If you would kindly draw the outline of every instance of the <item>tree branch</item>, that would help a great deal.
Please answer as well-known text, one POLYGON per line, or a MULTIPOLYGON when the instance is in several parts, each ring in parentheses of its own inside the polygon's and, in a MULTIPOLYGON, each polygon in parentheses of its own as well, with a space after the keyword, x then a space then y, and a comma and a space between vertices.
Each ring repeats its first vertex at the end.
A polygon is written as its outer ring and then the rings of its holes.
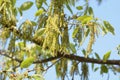
POLYGON ((33 63, 36 64, 40 63, 44 63, 48 62, 61 58, 63 56, 57 56, 55 57, 51 57, 46 59, 34 61, 33 63))
MULTIPOLYGON (((108 60, 105 62, 102 60, 95 59, 91 58, 87 58, 75 55, 71 54, 64 54, 58 53, 58 55, 54 57, 51 57, 46 59, 34 61, 33 64, 45 63, 48 62, 58 59, 62 57, 62 58, 66 58, 70 60, 75 60, 76 61, 90 63, 101 64, 105 64, 116 65, 120 65, 120 60, 108 60)), ((6 53, 8 52, 2 51, 0 49, 0 55, 2 55, 9 58, 14 60, 20 63, 23 61, 15 57, 11 57, 11 56, 6 53)))
POLYGON ((10 53, 5 51, 5 50, 0 50, 0 55, 1 55, 14 60, 20 63, 23 61, 15 57, 13 57, 7 53, 10 53))
POLYGON ((75 55, 71 54, 66 54, 65 53, 64 58, 67 58, 71 60, 75 60, 81 62, 93 63, 98 64, 105 64, 116 65, 120 65, 120 60, 108 60, 105 62, 102 60, 95 59, 91 58, 87 58, 75 55))

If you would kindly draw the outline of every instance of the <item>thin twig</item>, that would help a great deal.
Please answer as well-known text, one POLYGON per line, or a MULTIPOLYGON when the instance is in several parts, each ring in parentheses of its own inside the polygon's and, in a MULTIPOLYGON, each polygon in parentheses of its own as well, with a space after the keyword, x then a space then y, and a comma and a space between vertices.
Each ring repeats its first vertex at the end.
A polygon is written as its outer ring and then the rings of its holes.
POLYGON ((45 69, 46 72, 44 74, 49 70, 47 69, 49 69, 62 59, 64 59, 62 57, 56 61, 45 69))

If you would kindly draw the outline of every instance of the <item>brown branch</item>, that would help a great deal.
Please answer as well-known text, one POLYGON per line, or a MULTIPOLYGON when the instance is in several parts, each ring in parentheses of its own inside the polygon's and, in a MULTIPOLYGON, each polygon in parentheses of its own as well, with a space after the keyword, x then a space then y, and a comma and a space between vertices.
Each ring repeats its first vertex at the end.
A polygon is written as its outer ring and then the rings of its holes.
MULTIPOLYGON (((95 59, 91 58, 87 58, 75 55, 71 54, 62 54, 58 53, 58 55, 54 57, 51 57, 46 59, 34 61, 33 64, 45 63, 48 62, 58 59, 62 57, 62 58, 66 58, 70 60, 75 60, 76 61, 90 63, 101 64, 105 64, 116 65, 120 65, 120 60, 108 60, 105 62, 102 60, 95 59)), ((6 54, 5 51, 0 51, 0 55, 2 55, 9 58, 14 60, 20 63, 23 61, 15 57, 10 57, 10 55, 6 54)))
POLYGON ((44 63, 48 62, 61 58, 63 56, 57 56, 55 57, 51 57, 46 59, 34 61, 33 63, 36 64, 40 63, 44 63))
POLYGON ((105 64, 116 65, 120 65, 120 60, 108 60, 105 62, 102 60, 95 59, 91 58, 87 58, 75 55, 71 54, 67 54, 63 56, 65 57, 63 58, 67 58, 71 60, 75 60, 81 62, 93 63, 98 64, 105 64))
POLYGON ((14 60, 20 63, 23 61, 15 57, 13 57, 8 54, 10 52, 6 52, 5 50, 0 50, 0 55, 1 55, 14 60))

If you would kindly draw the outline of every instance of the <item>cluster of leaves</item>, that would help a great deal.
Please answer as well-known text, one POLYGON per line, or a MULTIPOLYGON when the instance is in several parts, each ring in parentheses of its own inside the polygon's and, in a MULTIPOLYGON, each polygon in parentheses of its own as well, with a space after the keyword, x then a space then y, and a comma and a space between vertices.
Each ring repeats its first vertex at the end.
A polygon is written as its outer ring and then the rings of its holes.
MULTIPOLYGON (((82 46, 82 45, 85 40, 85 39, 89 37, 89 41, 87 47, 88 48, 83 51, 83 54, 84 52, 86 59, 92 51, 92 45, 94 44, 96 37, 100 35, 101 31, 104 35, 110 32, 114 35, 114 29, 110 23, 106 21, 101 21, 94 16, 94 11, 93 13, 92 7, 90 7, 87 0, 83 6, 75 6, 76 1, 78 0, 51 0, 50 4, 47 3, 47 0, 35 0, 35 3, 38 10, 37 10, 35 14, 34 14, 37 20, 37 21, 26 20, 20 25, 17 26, 17 22, 20 21, 16 19, 17 15, 23 16, 23 12, 28 10, 33 6, 34 2, 30 1, 27 1, 23 3, 20 7, 16 7, 16 0, 0 0, 0 27, 2 31, 2 33, 0 37, 5 43, 6 41, 6 46, 10 53, 9 54, 10 56, 15 57, 21 60, 23 62, 19 63, 15 62, 13 59, 9 60, 6 59, 6 63, 9 63, 7 67, 12 68, 14 68, 10 66, 18 66, 21 68, 28 68, 35 60, 44 59, 48 58, 52 56, 53 57, 59 55, 56 53, 61 52, 61 54, 73 54, 77 53, 77 47, 82 46), (66 8, 71 12, 72 16, 66 16, 64 9, 65 8, 66 8), (71 6, 75 7, 78 11, 78 13, 73 13, 71 6), (73 29, 72 36, 68 33, 73 29), (69 41, 71 37, 74 41, 74 42, 69 41), (43 6, 44 3, 46 7, 43 6), (32 47, 29 46, 32 45, 32 47)), ((62 78, 63 79, 67 76, 68 66, 68 61, 70 61, 66 59, 62 59, 55 64, 56 72, 57 76, 62 78)), ((74 74, 79 74, 78 66, 78 62, 74 61, 71 62, 70 75, 74 77, 74 74)), ((82 63, 81 65, 82 75, 82 79, 88 79, 88 64, 86 63, 82 63)), ((102 65, 101 68, 101 73, 107 73, 108 69, 106 65, 102 65)), ((105 54, 103 58, 104 62, 106 62, 107 61, 109 57, 111 52, 110 51, 105 54)), ((36 68, 44 68, 45 66, 49 67, 47 63, 42 63, 40 67, 39 64, 35 65, 36 68)), ((97 53, 95 54, 97 59, 101 59, 100 58, 97 53)), ((35 77, 36 80, 40 78, 39 76, 35 75, 37 78, 35 77)), ((95 68, 95 70, 93 71, 95 71, 99 68, 95 68)), ((33 71, 37 72, 37 69, 33 71)), ((23 76, 19 78, 24 78, 23 76)), ((31 78, 29 77, 27 76, 27 78, 31 78)), ((16 77, 11 77, 14 78, 16 77)))
POLYGON ((15 72, 11 70, 4 70, 6 71, 1 71, 0 74, 1 77, 0 78, 2 80, 6 80, 6 75, 8 79, 9 77, 9 80, 21 80, 25 79, 34 80, 32 79, 37 80, 44 80, 43 76, 39 73, 40 74, 36 74, 36 73, 32 75, 30 75, 30 72, 32 71, 29 70, 22 72, 22 75, 21 73, 17 71, 18 72, 15 72))

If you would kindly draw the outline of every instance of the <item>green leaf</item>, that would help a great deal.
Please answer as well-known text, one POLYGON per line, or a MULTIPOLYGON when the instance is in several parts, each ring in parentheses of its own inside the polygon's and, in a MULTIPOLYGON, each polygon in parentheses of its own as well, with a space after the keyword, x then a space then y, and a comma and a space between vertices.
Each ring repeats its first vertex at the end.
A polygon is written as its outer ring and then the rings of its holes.
POLYGON ((75 38, 80 28, 78 27, 76 27, 73 32, 72 34, 72 38, 75 38))
POLYGON ((85 33, 85 37, 87 37, 90 32, 90 30, 88 28, 87 31, 85 33))
POLYGON ((76 49, 74 44, 72 43, 70 43, 70 47, 73 53, 76 53, 76 49))
POLYGON ((103 57, 103 61, 106 62, 110 56, 111 52, 112 51, 108 51, 108 53, 107 51, 103 57))
POLYGON ((85 48, 84 50, 83 48, 82 52, 85 56, 86 53, 85 48))
POLYGON ((24 60, 22 62, 20 66, 22 68, 27 68, 33 63, 34 59, 34 57, 29 57, 24 60))
POLYGON ((36 22, 32 21, 31 20, 32 26, 36 26, 38 24, 36 22))
POLYGON ((32 7, 33 3, 32 1, 27 1, 23 3, 20 7, 21 10, 24 11, 30 9, 32 7))
POLYGON ((93 19, 91 16, 83 15, 85 16, 81 16, 76 19, 79 21, 81 21, 82 24, 85 24, 89 22, 93 19))
POLYGON ((11 0, 12 4, 13 7, 16 3, 16 0, 11 0))
POLYGON ((114 35, 115 33, 114 34, 114 29, 112 25, 107 21, 103 21, 105 28, 114 35))
POLYGON ((23 14, 21 9, 19 7, 18 10, 21 17, 23 14))
POLYGON ((66 4, 67 9, 71 12, 72 15, 73 13, 73 12, 70 6, 68 5, 70 4, 66 4))
POLYGON ((43 11, 45 10, 42 9, 38 10, 35 14, 35 16, 39 16, 45 12, 43 11))
POLYGON ((43 3, 45 0, 36 0, 36 4, 38 10, 39 9, 41 8, 43 3))
POLYGON ((43 35, 43 34, 45 30, 45 28, 40 28, 35 34, 35 36, 39 36, 43 35))
POLYGON ((106 73, 108 73, 108 68, 104 65, 102 65, 101 68, 101 74, 106 73))
POLYGON ((17 9, 17 8, 14 8, 13 10, 14 12, 13 13, 16 17, 18 12, 17 9))
POLYGON ((77 6, 76 9, 78 10, 82 10, 84 8, 81 6, 77 6))
POLYGON ((98 54, 96 52, 95 55, 98 60, 100 60, 100 58, 98 54))
POLYGON ((99 68, 97 66, 94 70, 95 73, 99 68))
POLYGON ((105 27, 101 25, 102 31, 103 31, 103 35, 106 34, 107 34, 106 28, 105 27))
POLYGON ((32 77, 36 80, 45 80, 41 74, 34 74, 32 77))
POLYGON ((120 45, 117 46, 118 55, 120 55, 120 45))
POLYGON ((0 0, 0 8, 1 6, 1 5, 3 1, 4 0, 0 0))
POLYGON ((94 63, 92 63, 92 71, 94 68, 94 63))
POLYGON ((93 11, 92 7, 89 7, 88 10, 89 14, 93 16, 93 11))

